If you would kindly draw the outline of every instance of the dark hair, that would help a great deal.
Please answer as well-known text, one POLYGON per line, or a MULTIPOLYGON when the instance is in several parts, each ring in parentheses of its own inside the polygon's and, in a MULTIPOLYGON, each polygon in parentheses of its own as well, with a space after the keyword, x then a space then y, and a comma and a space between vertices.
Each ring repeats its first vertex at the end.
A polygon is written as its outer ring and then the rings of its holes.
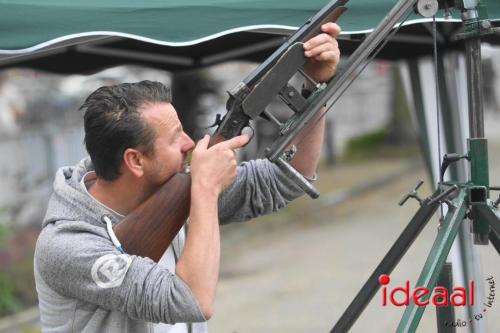
POLYGON ((101 87, 89 95, 80 109, 85 109, 84 120, 85 137, 84 143, 94 165, 97 176, 109 181, 116 179, 120 174, 120 169, 123 153, 128 148, 135 148, 146 154, 153 153, 155 134, 154 129, 141 117, 140 108, 150 103, 171 103, 171 90, 161 83, 149 81, 143 81, 135 83, 127 83, 101 87))

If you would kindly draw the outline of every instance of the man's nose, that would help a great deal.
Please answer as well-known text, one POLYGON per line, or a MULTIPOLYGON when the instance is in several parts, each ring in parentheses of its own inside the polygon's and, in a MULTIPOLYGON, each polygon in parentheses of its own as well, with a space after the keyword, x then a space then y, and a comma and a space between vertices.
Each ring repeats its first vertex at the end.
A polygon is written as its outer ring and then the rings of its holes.
POLYGON ((186 152, 193 148, 195 145, 194 141, 184 132, 183 133, 184 142, 183 147, 183 152, 186 152))

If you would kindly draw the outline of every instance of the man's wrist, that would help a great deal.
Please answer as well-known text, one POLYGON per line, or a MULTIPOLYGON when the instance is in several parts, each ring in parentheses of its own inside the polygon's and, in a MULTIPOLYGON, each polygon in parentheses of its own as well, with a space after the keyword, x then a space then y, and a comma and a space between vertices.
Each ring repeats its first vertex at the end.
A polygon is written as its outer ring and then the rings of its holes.
POLYGON ((191 188, 191 193, 192 197, 195 196, 202 198, 205 200, 213 200, 217 201, 221 191, 216 187, 212 187, 201 184, 197 182, 193 182, 191 188))

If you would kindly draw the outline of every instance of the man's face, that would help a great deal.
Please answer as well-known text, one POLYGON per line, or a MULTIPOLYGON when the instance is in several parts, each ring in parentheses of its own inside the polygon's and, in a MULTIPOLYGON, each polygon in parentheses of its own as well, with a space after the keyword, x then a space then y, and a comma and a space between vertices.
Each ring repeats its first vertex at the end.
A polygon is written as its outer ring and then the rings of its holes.
POLYGON ((153 154, 146 157, 145 172, 145 177, 150 187, 156 187, 162 184, 174 174, 183 170, 187 152, 194 147, 194 142, 183 130, 174 107, 169 103, 155 103, 153 104, 148 104, 141 108, 142 116, 154 130, 156 135, 153 154))

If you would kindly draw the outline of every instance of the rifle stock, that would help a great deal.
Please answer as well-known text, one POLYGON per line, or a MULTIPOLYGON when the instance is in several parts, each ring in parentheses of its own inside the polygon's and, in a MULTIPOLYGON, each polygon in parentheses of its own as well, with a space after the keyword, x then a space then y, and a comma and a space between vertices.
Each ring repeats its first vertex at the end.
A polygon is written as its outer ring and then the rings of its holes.
POLYGON ((150 258, 155 261, 158 262, 165 251, 171 243, 185 222, 189 215, 191 189, 191 178, 189 174, 185 173, 178 173, 173 176, 157 191, 113 227, 115 233, 126 253, 150 258))

